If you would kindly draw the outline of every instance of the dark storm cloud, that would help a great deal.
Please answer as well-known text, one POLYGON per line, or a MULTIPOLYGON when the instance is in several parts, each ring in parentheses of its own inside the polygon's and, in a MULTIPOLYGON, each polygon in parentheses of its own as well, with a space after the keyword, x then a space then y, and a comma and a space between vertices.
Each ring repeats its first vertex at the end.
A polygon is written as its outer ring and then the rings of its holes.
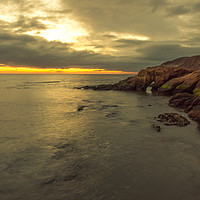
POLYGON ((184 47, 178 44, 156 44, 146 47, 137 49, 137 52, 141 53, 141 59, 149 60, 154 61, 159 61, 161 62, 165 60, 171 60, 177 58, 177 57, 190 56, 199 54, 200 50, 200 47, 184 47))
POLYGON ((150 6, 152 10, 152 12, 154 12, 161 8, 166 7, 168 5, 168 1, 166 0, 151 0, 150 2, 150 6))
POLYGON ((200 10, 200 2, 198 2, 193 5, 193 10, 197 12, 199 12, 200 10))
POLYGON ((67 68, 72 66, 87 67, 85 68, 91 67, 100 68, 104 67, 110 70, 127 70, 121 67, 126 63, 128 67, 126 59, 110 56, 103 55, 88 51, 76 51, 71 49, 69 44, 58 42, 49 42, 43 38, 24 35, 11 34, 7 33, 2 33, 0 36, 0 57, 1 63, 14 66, 26 66, 46 68, 52 68, 56 67, 61 68, 67 68))
POLYGON ((4 21, 5 20, 0 20, 0 30, 3 30, 7 28, 10 24, 9 23, 4 21))
POLYGON ((13 23, 12 23, 11 27, 16 28, 18 28, 18 31, 23 32, 35 30, 43 30, 47 28, 48 27, 44 24, 40 22, 38 17, 29 18, 22 15, 20 16, 19 16, 17 21, 13 23))
POLYGON ((106 34, 104 35, 103 36, 103 37, 112 39, 116 39, 116 36, 110 34, 106 34))
POLYGON ((35 1, 29 0, 4 0, 6 1, 1 1, 0 4, 5 5, 11 5, 16 9, 13 11, 27 12, 34 9, 35 8, 40 9, 41 6, 45 4, 40 1, 42 0, 33 0, 35 1))
POLYGON ((169 0, 101 0, 60 0, 60 6, 56 7, 49 5, 54 1, 30 0, 9 0, 5 1, 0 1, 0 8, 10 16, 14 13, 12 19, 0 18, 0 63, 15 66, 25 66, 49 68, 59 67, 67 68, 73 66, 103 68, 110 70, 134 71, 144 67, 157 65, 165 61, 184 56, 199 54, 200 50, 200 41, 199 37, 200 33, 200 4, 198 0, 177 0, 173 1, 169 0), (28 31, 38 32, 47 30, 49 27, 55 25, 66 18, 74 21, 89 34, 87 36, 77 39, 77 44, 48 41, 41 37, 26 35, 28 31), (75 50, 81 40, 85 41, 81 45, 81 49, 87 48, 95 51, 89 51, 85 50, 81 51, 75 50), (150 39, 146 41, 128 38, 127 35, 138 38, 142 35, 150 39), (7 9, 3 10, 4 6, 7 9))
MULTIPOLYGON (((68 0, 62 0, 64 7, 72 9, 72 14, 76 20, 80 21, 90 26, 93 30, 101 32, 111 32, 128 33, 153 37, 159 37, 168 34, 168 37, 173 35, 177 33, 177 25, 172 22, 170 18, 168 19, 161 13, 157 12, 152 14, 152 10, 156 5, 156 1, 150 1, 142 0, 138 1, 134 0, 129 1, 129 0, 124 1, 120 0, 114 0, 110 1, 104 0, 98 1, 100 0, 81 0, 83 1, 75 0, 72 1, 68 0)), ((165 5, 166 1, 161 1, 162 2, 157 4, 161 5, 165 5)))
POLYGON ((131 47, 135 47, 142 44, 149 43, 148 41, 145 41, 133 39, 119 39, 114 41, 115 43, 119 43, 118 45, 114 45, 113 47, 122 48, 131 47))
POLYGON ((191 43, 193 45, 199 45, 200 47, 200 37, 198 34, 197 36, 193 36, 190 40, 184 42, 187 44, 191 43))
POLYGON ((58 42, 49 42, 43 38, 24 35, 8 34, 5 33, 0 35, 0 40, 1 44, 0 49, 0 56, 1 62, 7 64, 14 63, 18 65, 28 66, 43 67, 53 67, 57 66, 62 67, 62 65, 67 66, 71 66, 69 65, 75 64, 74 61, 79 65, 79 60, 83 59, 88 56, 90 56, 89 52, 84 51, 82 52, 71 52, 69 46, 66 44, 58 42))
POLYGON ((170 60, 180 56, 185 56, 197 54, 200 50, 200 48, 192 48, 182 47, 179 45, 172 45, 162 44, 153 46, 153 45, 137 49, 137 52, 143 56, 130 57, 130 56, 119 57, 102 55, 88 51, 76 51, 71 49, 69 44, 58 42, 49 42, 43 38, 24 35, 10 34, 5 32, 5 33, 0 34, 0 59, 2 63, 13 66, 28 66, 46 68, 67 68, 73 66, 85 67, 104 68, 109 70, 113 70, 134 71, 147 66, 156 65, 161 63, 167 60, 170 60))
POLYGON ((173 7, 172 7, 168 9, 168 13, 170 16, 179 15, 183 15, 191 12, 191 9, 181 5, 173 7))
MULTIPOLYGON (((175 3, 177 2, 165 4, 167 5, 161 9, 163 9, 163 13, 166 13, 167 16, 176 16, 187 15, 191 17, 195 17, 195 15, 199 13, 200 9, 200 2, 196 1, 197 0, 189 1, 185 0, 180 3, 180 2, 176 4, 175 3)), ((195 19, 195 18, 193 20, 197 21, 195 19)))

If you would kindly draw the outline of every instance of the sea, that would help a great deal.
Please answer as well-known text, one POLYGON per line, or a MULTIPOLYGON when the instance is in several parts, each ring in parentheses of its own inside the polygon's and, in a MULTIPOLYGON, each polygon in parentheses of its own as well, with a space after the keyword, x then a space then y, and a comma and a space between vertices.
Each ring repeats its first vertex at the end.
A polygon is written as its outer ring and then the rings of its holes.
POLYGON ((115 83, 131 75, 0 75, 0 200, 7 200, 200 200, 200 130, 198 124, 190 119, 190 125, 185 127, 167 126, 155 121, 154 116, 168 112, 176 112, 189 119, 182 110, 168 106, 169 97, 152 95, 149 89, 146 93, 115 91, 100 91, 75 89, 82 86, 115 83), (151 127, 153 123, 162 126, 159 133, 151 127))

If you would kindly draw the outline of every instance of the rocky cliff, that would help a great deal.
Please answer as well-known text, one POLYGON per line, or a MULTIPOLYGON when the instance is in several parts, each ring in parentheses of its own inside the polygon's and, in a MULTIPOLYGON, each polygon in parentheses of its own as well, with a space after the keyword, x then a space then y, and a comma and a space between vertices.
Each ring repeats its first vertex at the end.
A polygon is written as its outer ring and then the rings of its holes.
POLYGON ((108 85, 88 86, 83 87, 84 89, 105 90, 111 90, 134 91, 146 91, 147 87, 151 87, 152 93, 160 95, 175 95, 170 99, 169 104, 171 106, 180 107, 184 109, 193 119, 200 122, 200 55, 196 56, 190 57, 184 57, 176 59, 175 60, 166 62, 158 66, 153 67, 149 67, 140 71, 136 76, 130 77, 117 83, 108 85))

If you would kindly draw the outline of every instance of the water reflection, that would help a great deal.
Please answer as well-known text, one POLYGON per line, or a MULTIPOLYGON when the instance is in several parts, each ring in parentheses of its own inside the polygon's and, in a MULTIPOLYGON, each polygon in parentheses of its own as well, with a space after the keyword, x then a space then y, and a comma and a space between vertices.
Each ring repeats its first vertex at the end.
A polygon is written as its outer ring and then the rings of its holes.
POLYGON ((200 144, 199 131, 195 122, 186 127, 172 127, 162 126, 162 130, 159 134, 151 128, 155 116, 161 113, 175 111, 187 117, 184 113, 168 106, 166 97, 160 97, 149 94, 142 95, 137 93, 110 91, 74 90, 74 86, 88 85, 115 81, 121 77, 113 76, 39 76, 4 76, 5 81, 1 80, 1 91, 4 95, 0 100, 0 125, 1 129, 0 136, 0 168, 1 172, 0 195, 4 200, 24 199, 37 200, 92 199, 98 200, 111 199, 141 200, 148 199, 180 200, 199 199, 200 174, 199 169, 200 159, 200 144), (18 89, 18 85, 28 84, 29 89, 18 89), (7 86, 13 86, 13 89, 6 89, 7 86))

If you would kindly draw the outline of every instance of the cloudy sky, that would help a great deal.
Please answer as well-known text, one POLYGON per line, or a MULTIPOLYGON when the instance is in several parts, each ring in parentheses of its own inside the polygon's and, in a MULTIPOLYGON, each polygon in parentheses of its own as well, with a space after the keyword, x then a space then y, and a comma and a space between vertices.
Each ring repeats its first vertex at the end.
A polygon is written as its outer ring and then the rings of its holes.
POLYGON ((104 69, 110 71, 115 71, 134 72, 148 66, 155 66, 165 61, 174 59, 178 57, 196 55, 200 54, 200 0, 33 0, 0 0, 0 69, 6 66, 17 67, 21 67, 61 69, 69 68, 98 69, 104 69))

